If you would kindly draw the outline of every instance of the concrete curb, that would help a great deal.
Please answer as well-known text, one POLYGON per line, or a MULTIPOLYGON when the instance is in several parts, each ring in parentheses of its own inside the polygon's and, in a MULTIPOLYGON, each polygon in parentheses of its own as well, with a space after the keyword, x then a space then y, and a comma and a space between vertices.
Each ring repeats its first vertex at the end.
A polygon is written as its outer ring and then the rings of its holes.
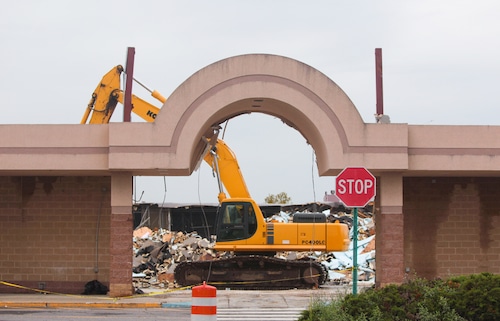
POLYGON ((66 302, 0 302, 0 308, 51 308, 55 309, 60 308, 93 308, 97 309, 126 308, 163 308, 164 306, 160 303, 136 303, 132 302, 126 303, 120 302, 98 303, 90 302, 92 303, 66 302))
POLYGON ((191 308, 191 302, 177 302, 173 303, 162 303, 161 306, 163 308, 191 308))

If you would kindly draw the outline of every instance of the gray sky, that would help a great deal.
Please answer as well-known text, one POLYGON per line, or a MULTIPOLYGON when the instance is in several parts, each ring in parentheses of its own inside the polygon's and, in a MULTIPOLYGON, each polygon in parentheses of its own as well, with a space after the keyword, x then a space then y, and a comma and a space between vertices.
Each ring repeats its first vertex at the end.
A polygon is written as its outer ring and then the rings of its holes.
MULTIPOLYGON (((2 100, 2 124, 40 124, 78 123, 93 90, 103 75, 116 64, 125 64, 127 47, 136 47, 134 77, 167 96, 190 75, 209 64, 234 55, 260 53, 283 55, 303 62, 323 72, 343 89, 355 104, 365 122, 374 122, 375 104, 375 86, 374 49, 383 48, 384 110, 393 123, 426 124, 499 125, 500 93, 500 0, 463 1, 459 0, 391 1, 387 0, 333 1, 254 0, 250 1, 102 1, 23 0, 4 2, 0 14, 0 96, 2 100)), ((320 201, 325 192, 333 189, 333 177, 318 178, 312 150, 299 134, 274 117, 253 114, 237 117, 228 123, 224 139, 235 152, 253 197, 261 203, 268 194, 288 193, 294 203, 320 201), (240 136, 234 128, 248 127, 252 135, 240 136)), ((142 202, 217 202, 217 186, 209 167, 204 164, 191 177, 137 178, 137 199, 143 190, 142 202)), ((149 96, 136 85, 133 92, 143 98, 149 96)), ((111 121, 121 121, 120 108, 111 121)))

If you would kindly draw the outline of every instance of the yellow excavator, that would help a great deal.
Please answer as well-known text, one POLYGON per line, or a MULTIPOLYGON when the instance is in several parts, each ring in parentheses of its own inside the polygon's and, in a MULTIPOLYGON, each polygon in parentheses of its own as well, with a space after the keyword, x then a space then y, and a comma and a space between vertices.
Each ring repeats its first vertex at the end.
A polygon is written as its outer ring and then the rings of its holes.
MULTIPOLYGON (((294 214, 293 223, 267 222, 258 205, 251 197, 242 174, 235 155, 223 140, 217 138, 219 127, 214 126, 214 135, 210 138, 203 137, 207 144, 208 151, 204 156, 204 160, 217 175, 219 186, 218 200, 220 204, 217 217, 215 250, 228 252, 234 255, 211 261, 183 262, 178 264, 175 270, 175 278, 177 283, 182 286, 196 285, 207 281, 225 288, 264 289, 289 288, 309 288, 321 286, 328 278, 328 273, 321 264, 310 259, 304 260, 286 260, 275 257, 276 252, 285 251, 319 251, 326 252, 347 250, 350 243, 348 225, 339 222, 327 223, 325 215, 321 213, 294 214), (225 195, 224 186, 229 194, 229 198, 225 195)), ((94 92, 83 117, 81 123, 99 124, 108 123, 118 102, 123 104, 123 94, 120 83, 123 66, 116 66, 104 76, 94 92)), ((153 122, 160 109, 132 94, 132 112, 149 122, 153 122)), ((159 93, 148 89, 155 98, 163 103, 167 100, 159 93)))

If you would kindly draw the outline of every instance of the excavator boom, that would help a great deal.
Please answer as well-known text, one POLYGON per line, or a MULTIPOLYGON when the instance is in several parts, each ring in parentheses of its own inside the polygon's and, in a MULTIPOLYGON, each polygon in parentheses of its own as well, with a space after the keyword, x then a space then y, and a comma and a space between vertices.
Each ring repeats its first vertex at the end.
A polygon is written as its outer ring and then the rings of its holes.
MULTIPOLYGON (((124 94, 120 84, 120 79, 124 69, 120 64, 106 73, 94 91, 80 123, 83 124, 104 124, 109 123, 118 102, 123 104, 124 100, 124 94)), ((160 109, 144 100, 132 94, 132 111, 137 115, 146 121, 150 122, 154 121, 160 109)), ((142 85, 145 88, 151 92, 152 97, 165 104, 166 98, 156 91, 151 91, 142 85)))
MULTIPOLYGON (((235 155, 226 143, 222 139, 217 139, 217 142, 212 151, 205 154, 204 159, 207 164, 211 166, 213 170, 217 171, 220 176, 220 178, 231 198, 250 198, 250 195, 242 173, 235 155)), ((225 196, 219 197, 219 202, 222 202, 225 196)))
POLYGON ((90 124, 100 124, 109 123, 111 117, 118 102, 118 93, 120 90, 120 78, 123 71, 123 66, 118 65, 105 74, 100 82, 94 91, 80 123, 85 125, 88 120, 90 124))

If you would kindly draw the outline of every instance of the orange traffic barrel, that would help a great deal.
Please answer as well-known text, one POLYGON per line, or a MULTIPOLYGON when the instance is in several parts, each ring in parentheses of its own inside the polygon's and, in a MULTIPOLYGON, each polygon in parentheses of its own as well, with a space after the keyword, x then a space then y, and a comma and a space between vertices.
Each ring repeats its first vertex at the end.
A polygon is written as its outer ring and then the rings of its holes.
POLYGON ((193 287, 192 290, 191 317, 191 321, 217 321, 217 305, 216 288, 212 286, 206 284, 205 280, 202 285, 193 287))

